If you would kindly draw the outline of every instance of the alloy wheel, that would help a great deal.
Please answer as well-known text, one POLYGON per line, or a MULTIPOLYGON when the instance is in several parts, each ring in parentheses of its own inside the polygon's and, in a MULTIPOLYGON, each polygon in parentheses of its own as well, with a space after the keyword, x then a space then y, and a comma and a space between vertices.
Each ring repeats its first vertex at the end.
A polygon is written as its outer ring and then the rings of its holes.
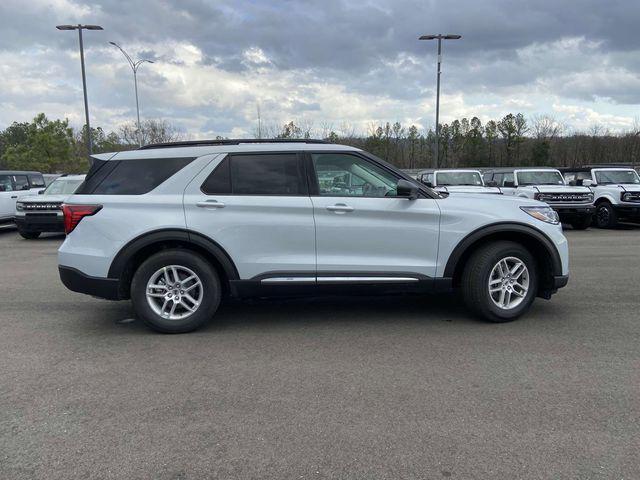
POLYGON ((492 269, 489 276, 488 287, 489 295, 493 303, 499 308, 503 310, 509 310, 515 308, 523 302, 529 290, 530 281, 529 270, 523 261, 515 257, 509 256, 498 261, 492 269))
POLYGON ((204 296, 202 281, 194 271, 186 267, 178 265, 169 265, 157 270, 149 279, 146 286, 146 295, 147 301, 152 310, 160 317, 171 320, 182 320, 193 314, 201 304, 204 296))

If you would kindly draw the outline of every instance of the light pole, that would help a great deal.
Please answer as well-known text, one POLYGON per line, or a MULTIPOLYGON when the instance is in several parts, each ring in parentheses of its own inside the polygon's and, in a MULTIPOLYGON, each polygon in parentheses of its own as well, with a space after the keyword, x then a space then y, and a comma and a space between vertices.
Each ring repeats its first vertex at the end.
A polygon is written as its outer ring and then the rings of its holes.
POLYGON ((140 121, 139 104, 138 96, 137 77, 137 71, 141 64, 146 62, 149 63, 154 63, 153 61, 146 59, 140 59, 134 62, 130 56, 116 43, 110 40, 110 44, 116 47, 120 50, 127 60, 132 69, 134 77, 135 97, 136 101, 137 121, 137 126, 139 146, 142 146, 142 134, 140 121))
POLYGON ((84 57, 82 29, 91 30, 104 30, 100 25, 84 25, 78 24, 76 25, 59 25, 55 27, 59 30, 78 30, 82 77, 84 101, 85 116, 87 131, 87 144, 88 154, 92 155, 92 144, 87 95, 86 79, 84 57))
POLYGON ((436 106, 436 133, 435 148, 436 152, 435 157, 435 163, 434 168, 439 168, 439 134, 440 130, 439 123, 439 113, 440 91, 441 62, 442 58, 441 48, 442 40, 457 40, 461 38, 461 35, 449 34, 444 35, 440 34, 436 35, 424 35, 419 37, 419 40, 431 40, 438 39, 437 48, 437 83, 436 106))

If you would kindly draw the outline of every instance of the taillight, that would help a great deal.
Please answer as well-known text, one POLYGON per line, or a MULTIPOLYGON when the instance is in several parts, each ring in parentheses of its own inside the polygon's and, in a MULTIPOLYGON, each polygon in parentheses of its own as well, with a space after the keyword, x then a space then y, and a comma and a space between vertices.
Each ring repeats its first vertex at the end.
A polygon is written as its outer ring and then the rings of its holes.
POLYGON ((102 207, 102 205, 75 205, 63 204, 62 206, 64 221, 64 229, 66 234, 71 233, 82 219, 82 218, 93 215, 99 211, 102 207))

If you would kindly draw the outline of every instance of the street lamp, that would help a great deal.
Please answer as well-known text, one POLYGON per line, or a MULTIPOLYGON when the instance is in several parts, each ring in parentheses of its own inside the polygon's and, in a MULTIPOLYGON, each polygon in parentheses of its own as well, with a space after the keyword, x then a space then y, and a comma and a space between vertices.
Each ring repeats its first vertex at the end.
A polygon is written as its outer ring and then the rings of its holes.
POLYGON ((438 40, 437 53, 437 83, 436 106, 436 133, 435 148, 436 152, 435 159, 435 164, 434 168, 439 168, 439 112, 440 90, 441 63, 442 57, 441 50, 442 40, 457 40, 461 38, 461 35, 449 34, 443 35, 439 34, 437 35, 424 35, 419 37, 419 40, 438 40))
POLYGON ((88 105, 86 81, 84 57, 82 29, 91 30, 104 30, 100 25, 84 25, 78 24, 76 25, 59 25, 55 27, 59 30, 78 30, 79 38, 82 79, 83 87, 84 103, 87 132, 87 146, 88 154, 92 155, 92 143, 89 116, 88 105))
POLYGON ((139 146, 142 146, 142 134, 140 122, 139 105, 138 97, 137 78, 137 71, 141 64, 146 62, 149 63, 154 63, 153 61, 146 59, 140 59, 134 62, 130 56, 116 43, 110 40, 110 44, 116 47, 120 50, 127 60, 132 69, 134 77, 135 97, 136 101, 137 119, 137 126, 138 134, 139 146))

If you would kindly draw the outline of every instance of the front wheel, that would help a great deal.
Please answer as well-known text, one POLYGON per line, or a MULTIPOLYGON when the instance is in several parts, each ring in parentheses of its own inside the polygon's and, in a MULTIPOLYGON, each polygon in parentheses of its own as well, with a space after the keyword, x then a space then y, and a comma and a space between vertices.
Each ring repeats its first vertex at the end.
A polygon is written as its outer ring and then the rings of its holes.
POLYGON ((598 205, 596 209, 596 223, 597 227, 602 228, 615 228, 618 224, 617 214, 610 203, 606 201, 604 201, 598 205))
POLYGON ((41 234, 41 232, 33 232, 21 230, 18 230, 18 233, 25 239, 37 239, 41 234))
POLYGON ((134 275, 131 286, 131 299, 135 313, 145 324, 154 330, 164 333, 185 333, 199 328, 211 319, 220 304, 221 296, 221 287, 219 278, 214 268, 205 258, 191 251, 174 249, 154 254, 142 263, 134 275))
POLYGON ((538 287, 537 266, 533 257, 527 249, 514 242, 500 241, 483 246, 470 257, 463 272, 461 284, 462 296, 468 308, 486 320, 493 322, 505 322, 513 320, 520 316, 528 310, 535 298, 538 287))

